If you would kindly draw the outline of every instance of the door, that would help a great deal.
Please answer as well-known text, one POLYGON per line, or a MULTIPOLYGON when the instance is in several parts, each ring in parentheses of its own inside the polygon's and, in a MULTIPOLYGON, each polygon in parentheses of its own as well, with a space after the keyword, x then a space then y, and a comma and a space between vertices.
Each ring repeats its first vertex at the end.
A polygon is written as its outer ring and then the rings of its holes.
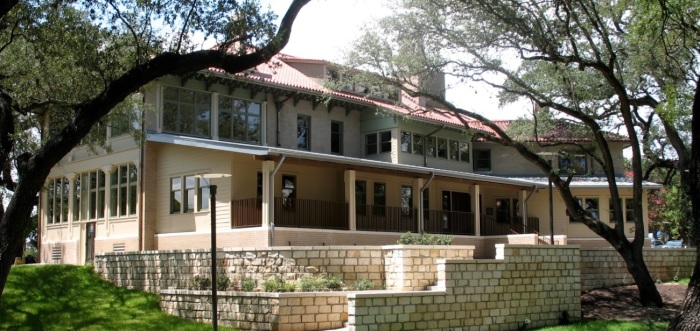
POLYGON ((471 228, 471 197, 469 193, 447 191, 443 191, 442 197, 443 207, 443 230, 450 233, 461 234, 468 234, 471 228))
POLYGON ((86 224, 85 258, 85 264, 93 264, 94 260, 95 246, 95 222, 91 222, 86 224))

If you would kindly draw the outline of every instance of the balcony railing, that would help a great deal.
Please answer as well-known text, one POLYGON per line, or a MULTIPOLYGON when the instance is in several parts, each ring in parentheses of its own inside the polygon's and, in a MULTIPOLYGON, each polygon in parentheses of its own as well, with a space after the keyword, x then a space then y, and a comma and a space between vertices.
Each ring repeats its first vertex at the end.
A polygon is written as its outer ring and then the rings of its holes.
POLYGON ((258 227, 262 226, 262 199, 253 198, 251 199, 246 199, 233 201, 231 202, 232 228, 258 227))
POLYGON ((528 217, 525 225, 523 223, 521 218, 517 218, 508 223, 497 222, 495 218, 491 216, 482 216, 481 223, 481 234, 486 236, 489 235, 501 235, 516 234, 539 233, 539 219, 535 217, 528 217))
POLYGON ((348 230, 347 203, 322 201, 303 199, 291 199, 275 198, 275 226, 280 227, 289 227, 348 230))
POLYGON ((461 235, 475 235, 475 229, 474 214, 470 212, 461 212, 432 210, 427 210, 424 215, 424 229, 426 233, 461 235))
POLYGON ((359 205, 356 210, 357 230, 366 231, 395 232, 406 232, 408 231, 417 232, 417 210, 414 208, 408 208, 384 206, 363 205, 359 205))

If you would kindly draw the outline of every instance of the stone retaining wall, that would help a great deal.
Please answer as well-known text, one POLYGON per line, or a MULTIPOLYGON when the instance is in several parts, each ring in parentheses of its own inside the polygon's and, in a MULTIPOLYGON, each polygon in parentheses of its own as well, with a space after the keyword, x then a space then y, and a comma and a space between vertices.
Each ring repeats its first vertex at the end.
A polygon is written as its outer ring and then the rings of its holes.
MULTIPOLYGON (((634 284, 634 281, 619 253, 612 248, 581 248, 581 282, 582 290, 587 290, 609 286, 634 284)), ((663 282, 672 281, 674 277, 687 278, 691 276, 696 258, 696 249, 655 249, 645 248, 644 253, 645 262, 653 279, 663 282)))
POLYGON ((578 246, 558 246, 498 245, 503 252, 504 260, 439 260, 438 283, 444 286, 444 290, 427 292, 377 293, 352 293, 348 295, 349 330, 472 330, 516 330, 527 322, 532 327, 556 324, 565 311, 571 321, 581 318, 580 289, 580 256, 578 246))
MULTIPOLYGON (((320 273, 336 276, 350 286, 360 279, 367 279, 372 281, 376 287, 389 286, 393 289, 424 289, 436 281, 435 261, 440 258, 456 258, 469 259, 473 256, 474 246, 395 246, 329 246, 220 249, 217 253, 218 270, 229 277, 233 288, 239 288, 242 280, 248 278, 257 280, 259 286, 265 278, 272 276, 279 276, 287 280, 299 279, 303 275, 320 273)), ((209 276, 211 260, 209 250, 161 251, 110 253, 97 256, 95 260, 95 271, 105 279, 119 286, 134 289, 144 290, 157 293, 160 289, 185 289, 190 288, 195 275, 209 276)))
MULTIPOLYGON (((219 291, 217 303, 219 324, 245 330, 275 330, 279 331, 304 330, 324 330, 340 328, 347 319, 347 292, 285 293, 270 293, 219 291)), ((161 310, 171 315, 202 322, 211 323, 211 291, 162 290, 160 304, 161 310)))

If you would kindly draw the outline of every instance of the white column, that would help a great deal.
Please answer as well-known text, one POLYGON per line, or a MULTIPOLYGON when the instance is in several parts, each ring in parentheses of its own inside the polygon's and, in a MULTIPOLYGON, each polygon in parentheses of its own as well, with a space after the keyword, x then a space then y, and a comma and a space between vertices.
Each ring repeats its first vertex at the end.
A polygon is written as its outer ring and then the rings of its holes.
POLYGON ((421 193, 421 189, 424 184, 424 178, 414 178, 413 183, 412 193, 413 197, 414 205, 417 205, 417 210, 418 216, 416 220, 417 222, 417 229, 418 234, 423 232, 424 223, 423 215, 424 217, 423 209, 424 209, 422 196, 421 193))
POLYGON ((344 172, 345 194, 345 201, 348 205, 348 209, 347 211, 348 215, 349 231, 356 231, 357 227, 356 210, 356 188, 355 184, 356 180, 356 170, 347 170, 344 172))
MULTIPOLYGON (((527 221, 528 219, 526 202, 527 196, 527 191, 525 190, 521 190, 519 200, 519 206, 520 210, 519 211, 522 219, 522 223, 524 227, 528 224, 527 221)), ((523 232, 523 233, 527 233, 532 231, 533 230, 529 228, 525 228, 523 232)))
POLYGON ((480 187, 477 183, 473 187, 473 202, 474 200, 473 206, 475 206, 474 210, 475 230, 475 236, 480 236, 481 234, 480 224, 481 216, 481 209, 479 195, 480 197, 480 187))
POLYGON ((269 229, 271 224, 274 222, 274 178, 271 176, 275 166, 275 161, 263 161, 262 164, 263 194, 262 195, 262 228, 269 229))
POLYGON ((68 218, 67 223, 68 221, 69 234, 71 240, 73 235, 74 203, 75 203, 74 198, 74 185, 76 174, 74 173, 70 173, 65 175, 69 182, 69 192, 68 207, 67 205, 68 211, 68 218))
POLYGON ((104 206, 105 230, 105 235, 109 237, 110 229, 111 202, 111 172, 115 169, 111 166, 106 166, 100 169, 104 172, 105 178, 105 193, 104 197, 105 201, 104 206))

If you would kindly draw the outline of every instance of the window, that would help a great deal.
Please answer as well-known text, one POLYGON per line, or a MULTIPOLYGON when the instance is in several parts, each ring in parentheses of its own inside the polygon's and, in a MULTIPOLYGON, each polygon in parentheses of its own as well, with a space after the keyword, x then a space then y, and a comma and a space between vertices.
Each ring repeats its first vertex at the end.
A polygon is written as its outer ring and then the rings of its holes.
POLYGON ((137 196, 136 192, 137 186, 137 170, 134 164, 128 164, 115 167, 110 174, 110 216, 118 217, 122 217, 136 214, 136 204, 137 196))
POLYGON ((103 171, 97 170, 78 174, 74 182, 73 218, 75 221, 84 220, 91 220, 104 218, 105 198, 105 175, 103 171))
POLYGON ((429 196, 430 196, 428 187, 423 191, 422 201, 423 199, 423 206, 424 220, 429 220, 430 211, 429 210, 429 205, 430 207, 429 200, 429 196))
POLYGON ((203 137, 210 137, 211 94, 187 89, 166 86, 163 90, 163 131, 203 137))
MULTIPOLYGON (((585 197, 583 198, 575 198, 578 200, 578 204, 586 211, 590 212, 593 217, 597 219, 599 218, 599 198, 591 198, 585 197)), ((573 217, 569 213, 567 209, 567 213, 570 222, 576 222, 573 217)))
POLYGON ((299 149, 310 150, 310 122, 311 120, 309 116, 301 115, 297 115, 297 148, 299 149))
POLYGON ((427 150, 428 156, 452 160, 453 161, 470 162, 469 149, 469 143, 461 141, 437 137, 425 137, 421 135, 405 131, 402 130, 400 140, 400 148, 402 152, 423 155, 424 151, 424 145, 427 146, 427 150))
POLYGON ((474 171, 491 171, 491 155, 490 150, 474 150, 474 171))
POLYGON ((465 162, 470 162, 469 151, 469 144, 466 142, 459 142, 459 157, 460 161, 465 162))
MULTIPOLYGON (((620 198, 620 204, 623 209, 622 217, 624 222, 633 223, 634 221, 634 200, 631 198, 620 198)), ((609 221, 614 224, 615 221, 613 200, 611 197, 609 200, 609 221)))
POLYGON ((228 140, 261 144, 261 118, 262 108, 260 103, 240 100, 224 96, 220 96, 218 100, 218 130, 219 138, 223 140, 228 140))
POLYGON ((367 198, 366 183, 365 181, 355 181, 355 200, 357 213, 362 214, 360 215, 365 215, 366 211, 367 198))
POLYGON ((569 157, 559 157, 559 168, 561 172, 566 173, 572 172, 576 174, 583 175, 587 173, 587 157, 584 155, 573 155, 569 157))
POLYGON ((413 200, 412 187, 410 186, 401 186, 401 212, 403 216, 410 216, 412 213, 413 204, 413 200))
POLYGON ((391 131, 381 131, 383 132, 371 133, 365 135, 365 151, 366 155, 372 155, 380 153, 391 152, 391 131))
POLYGON ((413 149, 412 153, 415 154, 423 155, 424 153, 424 147, 423 149, 424 143, 423 135, 413 134, 413 149))
POLYGON ((283 210, 288 211, 295 211, 296 191, 296 177, 289 175, 283 175, 282 178, 282 200, 283 210))
POLYGON ((412 140, 412 136, 410 132, 402 131, 401 134, 400 144, 400 148, 402 152, 412 153, 412 144, 411 146, 412 140))
POLYGON ((440 158, 447 159, 448 157, 448 150, 447 139, 443 138, 436 138, 437 142, 437 157, 440 158))
POLYGON ((331 153, 336 154, 343 154, 343 122, 331 121, 331 153))
POLYGON ((184 176, 172 177, 170 180, 170 210, 171 214, 187 213, 191 213, 195 211, 207 210, 210 208, 209 191, 209 182, 205 179, 195 177, 195 175, 186 175, 184 176))
POLYGON ((385 215, 386 197, 386 183, 374 182, 374 194, 373 198, 374 212, 375 215, 385 215))
POLYGON ((425 137, 425 144, 427 156, 433 157, 437 157, 437 151, 435 137, 425 137))
POLYGON ((63 223, 68 221, 69 188, 69 182, 67 178, 58 178, 49 180, 47 191, 47 224, 54 224, 63 223))
POLYGON ((126 114, 118 113, 114 113, 110 115, 110 123, 111 129, 110 136, 115 137, 128 134, 130 133, 133 127, 135 114, 131 113, 126 114))
POLYGON ((455 161, 459 161, 460 154, 459 145, 459 141, 449 140, 449 159, 455 161))

